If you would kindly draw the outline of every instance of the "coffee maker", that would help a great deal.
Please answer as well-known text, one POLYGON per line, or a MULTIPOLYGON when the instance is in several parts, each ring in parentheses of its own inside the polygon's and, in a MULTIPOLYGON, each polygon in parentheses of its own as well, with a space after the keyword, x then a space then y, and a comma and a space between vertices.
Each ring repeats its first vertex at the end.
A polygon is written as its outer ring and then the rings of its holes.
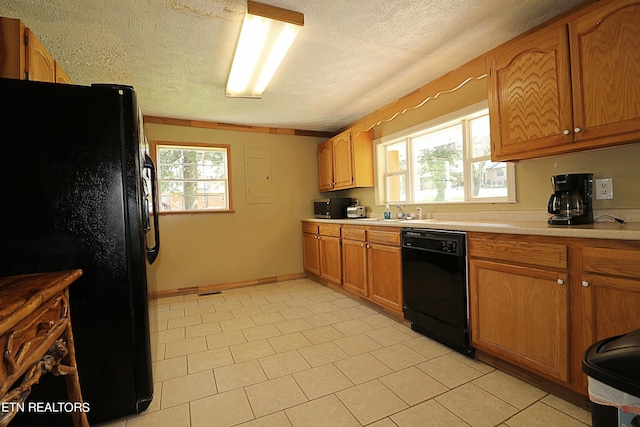
POLYGON ((593 193, 593 174, 589 173, 582 174, 570 174, 556 175, 551 177, 554 191, 549 200, 548 205, 548 213, 554 215, 547 222, 552 225, 573 225, 593 223, 592 195, 593 193))

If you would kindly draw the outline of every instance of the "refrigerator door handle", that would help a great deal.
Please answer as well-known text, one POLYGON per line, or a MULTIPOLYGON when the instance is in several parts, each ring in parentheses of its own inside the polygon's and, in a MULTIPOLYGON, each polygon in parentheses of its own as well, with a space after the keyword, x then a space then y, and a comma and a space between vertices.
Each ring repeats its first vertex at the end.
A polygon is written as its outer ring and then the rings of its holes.
POLYGON ((154 246, 146 249, 146 255, 150 264, 153 264, 159 254, 160 243, 158 213, 158 200, 157 189, 156 170, 152 160, 146 152, 144 155, 144 161, 143 168, 149 169, 151 176, 151 190, 153 209, 154 246))

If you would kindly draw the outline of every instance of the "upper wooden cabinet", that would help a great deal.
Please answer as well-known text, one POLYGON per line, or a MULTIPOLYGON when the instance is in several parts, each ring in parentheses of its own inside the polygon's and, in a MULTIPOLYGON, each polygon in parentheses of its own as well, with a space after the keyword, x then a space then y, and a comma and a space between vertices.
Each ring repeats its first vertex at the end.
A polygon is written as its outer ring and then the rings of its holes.
POLYGON ((612 143, 629 141, 640 138, 640 0, 619 0, 595 9, 571 22, 569 27, 574 117, 574 128, 581 128, 575 135, 576 141, 594 141, 594 145, 608 145, 612 143))
POLYGON ((18 19, 0 18, 0 77, 27 80, 64 83, 72 83, 68 76, 56 62, 32 31, 28 28, 18 19))
POLYGON ((489 98, 493 160, 518 160, 633 142, 640 139, 640 14, 640 0, 612 0, 598 2, 585 8, 574 15, 567 24, 558 23, 504 45, 487 55, 489 98))
POLYGON ((4 18, 0 17, 0 77, 18 79, 26 79, 25 73, 26 67, 26 52, 23 38, 25 33, 25 28, 22 22, 16 19, 4 18))
POLYGON ((372 130, 357 132, 351 129, 339 134, 327 141, 318 145, 317 151, 318 155, 318 173, 319 191, 328 191, 359 187, 373 187, 373 134, 372 130))
POLYGON ((552 150, 562 146, 567 141, 572 141, 573 135, 564 135, 563 130, 572 129, 570 76, 567 29, 563 26, 552 30, 546 30, 541 34, 537 34, 493 52, 487 58, 489 85, 489 104, 492 146, 492 158, 496 160, 510 160, 534 157, 543 149, 552 150))
POLYGON ((26 64, 27 80, 50 82, 56 82, 56 65, 55 61, 40 41, 35 36, 30 29, 27 28, 25 40, 27 53, 26 58, 26 64))

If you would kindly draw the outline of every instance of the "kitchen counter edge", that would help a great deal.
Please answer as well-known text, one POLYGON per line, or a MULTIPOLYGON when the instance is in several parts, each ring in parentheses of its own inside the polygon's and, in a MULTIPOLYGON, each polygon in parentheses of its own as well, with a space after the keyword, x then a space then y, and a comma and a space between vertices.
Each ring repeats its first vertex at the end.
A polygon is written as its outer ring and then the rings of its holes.
POLYGON ((620 224, 616 222, 597 222, 592 224, 572 226, 552 226, 542 221, 482 221, 460 220, 452 221, 436 219, 416 220, 384 220, 368 218, 358 219, 330 219, 304 218, 300 221, 349 225, 403 228, 414 228, 496 233, 586 238, 630 240, 640 240, 640 222, 633 222, 620 224))

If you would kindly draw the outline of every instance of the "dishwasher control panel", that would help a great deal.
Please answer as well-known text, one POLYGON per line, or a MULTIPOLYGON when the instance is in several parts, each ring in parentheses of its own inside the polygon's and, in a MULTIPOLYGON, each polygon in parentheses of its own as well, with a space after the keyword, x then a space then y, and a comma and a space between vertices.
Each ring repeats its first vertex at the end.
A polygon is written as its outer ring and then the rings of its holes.
POLYGON ((454 255, 464 255, 464 245, 466 233, 462 232, 454 232, 443 230, 407 229, 402 231, 402 245, 403 247, 416 249, 435 252, 439 252, 454 255))

